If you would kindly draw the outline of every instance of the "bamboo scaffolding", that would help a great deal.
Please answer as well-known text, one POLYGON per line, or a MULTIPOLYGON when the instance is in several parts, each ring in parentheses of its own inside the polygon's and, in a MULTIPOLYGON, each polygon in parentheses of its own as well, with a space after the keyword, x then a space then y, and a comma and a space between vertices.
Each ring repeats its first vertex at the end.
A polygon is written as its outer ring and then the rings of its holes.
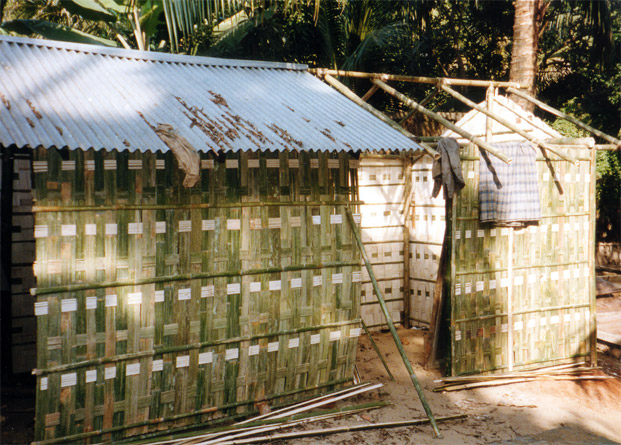
MULTIPOLYGON (((329 74, 325 74, 323 78, 326 82, 351 100, 399 132, 406 137, 412 140, 416 140, 416 137, 404 129, 397 123, 378 110, 373 107, 364 101, 352 91, 329 74)), ((434 150, 425 144, 423 143, 418 143, 423 149, 435 159, 439 158, 440 155, 434 150)))
POLYGON ((500 116, 487 110, 486 108, 479 105, 452 89, 446 85, 442 84, 438 87, 453 97, 474 109, 494 119, 502 125, 518 134, 538 146, 544 151, 549 151, 564 159, 577 165, 578 161, 558 150, 550 147, 548 144, 543 143, 500 116))
POLYGON ((383 294, 377 283, 374 272, 368 257, 357 226, 350 209, 346 207, 345 211, 353 234, 355 238, 366 267, 373 284, 374 290, 382 311, 385 317, 392 336, 417 393, 423 407, 435 433, 436 437, 440 438, 442 437, 439 431, 432 412, 427 402, 426 398, 401 342, 383 297, 383 294))
POLYGON ((319 76, 323 76, 327 75, 339 77, 347 77, 371 79, 380 79, 384 81, 392 81, 417 83, 436 84, 439 82, 443 82, 449 85, 483 87, 489 87, 489 86, 506 88, 510 87, 521 88, 527 88, 527 87, 515 82, 483 80, 478 80, 451 78, 444 78, 388 74, 380 73, 370 73, 319 68, 308 70, 309 72, 319 76))
POLYGON ((581 128, 586 130, 594 135, 606 140, 617 147, 621 147, 621 140, 600 131, 567 114, 548 105, 525 93, 514 88, 510 87, 507 88, 507 92, 514 94, 538 106, 542 109, 556 116, 566 120, 581 128))
POLYGON ((478 146, 482 149, 492 154, 507 164, 512 161, 483 140, 475 137, 468 132, 453 124, 436 113, 431 111, 417 103, 380 80, 374 78, 372 82, 380 87, 384 91, 398 99, 406 105, 415 110, 420 112, 429 117, 435 120, 444 126, 454 131, 478 146))

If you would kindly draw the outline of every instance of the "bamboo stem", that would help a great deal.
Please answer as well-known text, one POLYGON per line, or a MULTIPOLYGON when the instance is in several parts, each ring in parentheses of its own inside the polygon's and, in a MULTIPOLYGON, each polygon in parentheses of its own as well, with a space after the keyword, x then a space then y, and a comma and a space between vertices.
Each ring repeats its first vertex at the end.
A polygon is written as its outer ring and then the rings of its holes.
POLYGON ((550 146, 540 141, 536 140, 536 138, 514 125, 505 119, 494 113, 489 112, 486 108, 479 105, 452 89, 446 85, 438 85, 441 89, 453 97, 474 109, 492 118, 504 126, 518 134, 527 140, 539 146, 544 151, 549 151, 564 159, 577 165, 578 161, 560 151, 550 147, 550 146))
POLYGON ((414 109, 435 120, 444 126, 459 134, 481 148, 497 157, 505 163, 509 163, 512 161, 490 145, 447 120, 438 114, 420 105, 414 101, 378 79, 373 79, 373 82, 386 92, 399 100, 411 108, 414 109))
POLYGON ((393 81, 419 83, 436 84, 440 81, 450 85, 482 87, 487 87, 492 86, 506 88, 510 87, 521 88, 527 88, 515 82, 483 80, 478 80, 451 78, 423 77, 421 76, 397 75, 381 73, 371 73, 320 68, 308 70, 309 72, 319 76, 329 75, 333 76, 342 77, 380 79, 386 81, 393 81))
POLYGON ((584 129, 593 134, 604 139, 618 147, 621 147, 621 140, 600 131, 563 112, 552 107, 523 92, 510 87, 511 88, 507 88, 507 92, 514 94, 538 106, 542 109, 556 116, 566 120, 574 124, 579 127, 584 129))
MULTIPOLYGON (((433 91, 420 102, 420 105, 424 107, 425 106, 435 97, 439 94, 440 91, 436 88, 434 88, 433 91)), ((411 109, 399 122, 399 125, 403 125, 416 111, 415 109, 411 109)), ((424 141, 423 137, 419 137, 419 139, 424 141)), ((373 85, 376 86, 377 88, 377 85, 373 85)))
POLYGON ((364 321, 361 318, 361 323, 364 330, 369 339, 372 346, 375 352, 379 358, 385 369, 391 381, 396 381, 388 366, 385 360, 373 338, 364 321))
MULTIPOLYGON (((383 113, 373 107, 364 101, 352 91, 333 77, 326 73, 324 80, 335 89, 360 106, 396 130, 409 139, 414 140, 416 137, 401 127, 400 125, 389 118, 383 113)), ((435 159, 439 158, 440 154, 423 143, 417 143, 422 149, 428 153, 435 159)))
POLYGON ((378 88, 376 85, 372 85, 372 86, 361 98, 362 101, 367 102, 370 97, 376 92, 378 88))
POLYGON ((409 374, 416 391, 434 431, 436 437, 440 438, 442 437, 439 431, 431 409, 428 404, 426 398, 399 337, 385 302, 383 295, 376 280, 375 275, 367 254, 358 229, 350 209, 345 209, 349 223, 370 277, 372 281, 374 290, 382 311, 386 319, 387 323, 405 366, 409 374))
POLYGON ((361 263, 357 261, 350 261, 348 262, 338 262, 318 264, 300 265, 293 265, 280 268, 276 267, 261 269, 252 269, 222 272, 218 273, 193 273, 170 276, 163 276, 133 280, 101 282, 99 283, 77 284, 44 288, 31 288, 29 293, 33 296, 40 296, 61 293, 67 293, 88 290, 117 287, 134 286, 148 284, 172 282, 173 281, 186 281, 224 277, 231 277, 278 273, 291 271, 314 270, 337 267, 357 266, 361 263))

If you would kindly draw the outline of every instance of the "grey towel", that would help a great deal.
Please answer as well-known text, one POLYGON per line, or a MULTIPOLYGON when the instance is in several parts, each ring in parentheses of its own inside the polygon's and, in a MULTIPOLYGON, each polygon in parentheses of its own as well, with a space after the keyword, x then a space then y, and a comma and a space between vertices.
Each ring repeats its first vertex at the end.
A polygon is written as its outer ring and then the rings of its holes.
POLYGON ((432 193, 432 197, 436 198, 443 185, 444 188, 444 200, 452 198, 455 193, 463 188, 465 184, 462 173, 459 151, 459 145, 454 138, 441 138, 438 143, 437 150, 441 156, 439 160, 434 160, 432 168, 432 174, 434 181, 434 187, 432 193))

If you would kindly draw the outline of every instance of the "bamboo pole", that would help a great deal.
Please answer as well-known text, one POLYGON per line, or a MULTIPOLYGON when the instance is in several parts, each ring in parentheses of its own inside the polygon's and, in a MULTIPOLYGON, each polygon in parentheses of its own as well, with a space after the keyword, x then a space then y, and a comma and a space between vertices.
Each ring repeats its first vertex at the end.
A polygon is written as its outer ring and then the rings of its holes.
POLYGON ((431 409, 428 404, 424 393, 399 337, 385 302, 383 295, 375 277, 375 275, 367 254, 358 229, 350 209, 346 207, 345 211, 353 233, 370 277, 372 281, 374 290, 383 313, 396 345, 416 391, 434 431, 436 437, 440 438, 442 437, 439 431, 431 409))
MULTIPOLYGON (((389 118, 383 113, 373 107, 364 101, 352 91, 340 82, 330 75, 326 74, 323 78, 327 83, 358 105, 378 118, 409 139, 414 140, 416 137, 401 127, 400 125, 389 118)), ((419 145, 429 154, 435 159, 438 159, 440 155, 434 150, 425 144, 418 142, 417 144, 419 145)))
POLYGON ((438 85, 441 89, 453 97, 474 109, 492 118, 501 124, 523 137, 527 140, 539 146, 542 150, 551 152, 564 159, 577 165, 578 161, 560 151, 550 147, 550 146, 540 141, 498 115, 490 112, 486 109, 457 92, 446 85, 438 85))
POLYGON ((367 102, 370 97, 378 90, 378 87, 376 85, 372 85, 372 87, 362 96, 361 100, 365 102, 367 102))
MULTIPOLYGON (((262 436, 238 441, 222 442, 222 445, 243 444, 267 442, 296 438, 320 436, 330 434, 359 431, 373 429, 393 428, 420 425, 430 423, 430 419, 417 419, 413 420, 391 422, 338 427, 316 430, 311 430, 287 433, 283 434, 262 436)), ((463 419, 468 416, 465 414, 451 416, 439 417, 438 421, 442 422, 446 421, 463 419)))
POLYGON ((404 254, 403 265, 403 298, 404 316, 403 325, 406 329, 410 329, 410 259, 410 236, 411 218, 409 218, 412 202, 412 167, 413 163, 411 159, 405 159, 403 164, 405 188, 405 202, 403 210, 404 223, 403 226, 403 250, 404 254))
POLYGON ((608 141, 616 146, 621 148, 621 140, 600 131, 563 112, 552 107, 523 92, 517 90, 511 87, 507 88, 507 92, 514 94, 538 106, 542 109, 556 116, 566 120, 574 124, 579 127, 584 129, 591 133, 608 141))
POLYGON ((373 348, 383 365, 391 381, 396 381, 388 366, 385 360, 367 327, 365 322, 361 318, 361 324, 365 332, 368 337, 373 348))
MULTIPOLYGON (((432 92, 423 99, 420 103, 421 106, 426 106, 432 99, 438 95, 440 91, 436 88, 434 88, 432 92)), ((415 109, 411 109, 399 122, 399 125, 403 125, 416 111, 415 109)), ((424 141, 423 137, 419 137, 419 139, 424 141)))
POLYGON ((508 158, 481 139, 475 137, 465 130, 459 127, 442 117, 438 114, 422 106, 380 80, 373 78, 373 82, 386 92, 394 97, 395 97, 411 108, 416 110, 431 118, 465 138, 474 143, 482 149, 492 154, 507 164, 512 160, 508 158))
POLYGON ((548 144, 559 145, 563 145, 586 146, 590 148, 595 147, 595 140, 590 137, 586 138, 582 138, 560 137, 562 138, 553 137, 544 141, 548 144))
POLYGON ((307 70, 311 73, 320 76, 331 75, 329 76, 345 77, 375 79, 380 79, 386 81, 393 81, 417 83, 437 84, 440 81, 450 85, 481 87, 487 87, 492 86, 506 88, 512 87, 519 88, 525 88, 527 87, 515 82, 464 79, 452 78, 444 78, 388 74, 382 73, 371 73, 320 68, 307 70))

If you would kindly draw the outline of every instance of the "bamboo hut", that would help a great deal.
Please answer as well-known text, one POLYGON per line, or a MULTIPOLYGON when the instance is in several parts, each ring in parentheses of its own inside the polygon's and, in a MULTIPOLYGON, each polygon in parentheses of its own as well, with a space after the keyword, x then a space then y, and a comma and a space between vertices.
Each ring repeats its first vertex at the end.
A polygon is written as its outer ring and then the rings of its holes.
POLYGON ((36 363, 21 361, 17 370, 31 366, 36 377, 35 441, 42 444, 81 441, 117 440, 249 415, 262 403, 276 406, 351 382, 360 320, 361 259, 355 241, 359 219, 358 155, 363 151, 422 152, 421 146, 380 121, 307 72, 303 65, 237 61, 172 55, 0 36, 0 109, 0 141, 3 165, 2 211, 16 226, 12 237, 2 236, 2 252, 11 246, 12 319, 3 311, 3 322, 22 323, 24 337, 13 341, 36 342, 36 363))

